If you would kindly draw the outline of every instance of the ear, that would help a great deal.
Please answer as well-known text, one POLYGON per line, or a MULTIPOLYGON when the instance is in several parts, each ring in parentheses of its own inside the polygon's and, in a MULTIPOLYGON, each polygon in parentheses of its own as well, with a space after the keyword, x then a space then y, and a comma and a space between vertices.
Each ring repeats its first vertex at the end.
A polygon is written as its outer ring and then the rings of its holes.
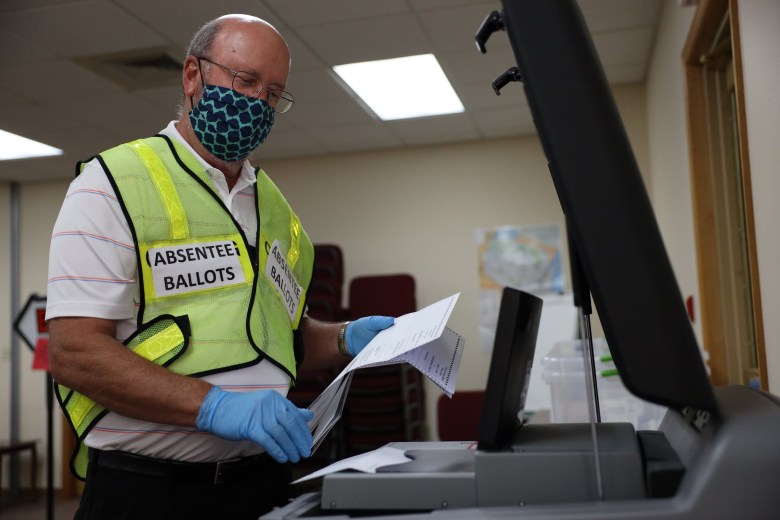
POLYGON ((183 90, 185 98, 193 97, 202 84, 198 62, 198 61, 193 55, 188 55, 184 61, 182 74, 183 90))

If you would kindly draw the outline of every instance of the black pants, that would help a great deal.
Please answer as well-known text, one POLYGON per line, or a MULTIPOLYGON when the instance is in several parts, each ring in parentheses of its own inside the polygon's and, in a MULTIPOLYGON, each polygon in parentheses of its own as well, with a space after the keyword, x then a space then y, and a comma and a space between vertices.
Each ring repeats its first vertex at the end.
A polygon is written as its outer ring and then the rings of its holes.
POLYGON ((191 464, 157 460, 124 453, 90 450, 90 460, 84 492, 74 520, 121 520, 228 519, 232 520, 249 519, 254 520, 274 507, 286 504, 290 497, 291 466, 278 464, 266 455, 223 465, 220 469, 214 464, 191 464))

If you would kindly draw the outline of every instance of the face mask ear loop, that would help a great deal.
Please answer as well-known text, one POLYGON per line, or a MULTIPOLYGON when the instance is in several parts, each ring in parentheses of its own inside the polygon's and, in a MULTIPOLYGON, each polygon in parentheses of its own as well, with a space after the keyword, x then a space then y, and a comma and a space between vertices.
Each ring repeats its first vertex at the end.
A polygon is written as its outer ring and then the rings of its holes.
MULTIPOLYGON (((201 61, 199 57, 194 57, 197 61, 197 66, 200 78, 201 78, 202 92, 202 96, 205 91, 205 79, 204 81, 201 65, 201 61)), ((191 110, 195 108, 195 106, 193 96, 189 96, 191 106, 191 110)))

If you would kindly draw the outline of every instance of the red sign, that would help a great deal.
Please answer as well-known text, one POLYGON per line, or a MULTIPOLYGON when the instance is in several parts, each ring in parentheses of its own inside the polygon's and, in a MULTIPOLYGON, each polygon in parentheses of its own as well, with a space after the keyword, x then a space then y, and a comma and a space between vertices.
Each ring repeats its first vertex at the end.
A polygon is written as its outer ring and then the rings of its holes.
MULTIPOLYGON (((39 334, 48 334, 48 324, 46 323, 45 316, 46 311, 45 307, 43 308, 36 308, 37 325, 37 329, 39 334)), ((45 300, 44 303, 45 306, 45 300)))
POLYGON ((32 369, 49 370, 48 349, 48 328, 45 320, 46 302, 46 297, 33 294, 28 300, 19 315, 14 324, 14 328, 27 345, 34 353, 32 369))
POLYGON ((48 337, 40 337, 37 341, 34 350, 32 369, 36 370, 49 370, 48 343, 48 337))

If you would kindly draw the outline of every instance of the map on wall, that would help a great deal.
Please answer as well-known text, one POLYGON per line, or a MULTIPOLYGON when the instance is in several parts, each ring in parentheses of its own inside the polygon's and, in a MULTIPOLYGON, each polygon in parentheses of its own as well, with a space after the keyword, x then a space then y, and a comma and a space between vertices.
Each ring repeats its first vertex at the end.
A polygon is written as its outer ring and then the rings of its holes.
POLYGON ((537 225, 535 226, 504 226, 476 229, 476 239, 478 258, 480 293, 479 299, 480 313, 479 329, 480 343, 483 351, 490 352, 492 348, 502 289, 507 286, 526 291, 538 296, 546 294, 558 294, 564 292, 564 282, 561 243, 562 238, 561 227, 557 225, 537 225))

